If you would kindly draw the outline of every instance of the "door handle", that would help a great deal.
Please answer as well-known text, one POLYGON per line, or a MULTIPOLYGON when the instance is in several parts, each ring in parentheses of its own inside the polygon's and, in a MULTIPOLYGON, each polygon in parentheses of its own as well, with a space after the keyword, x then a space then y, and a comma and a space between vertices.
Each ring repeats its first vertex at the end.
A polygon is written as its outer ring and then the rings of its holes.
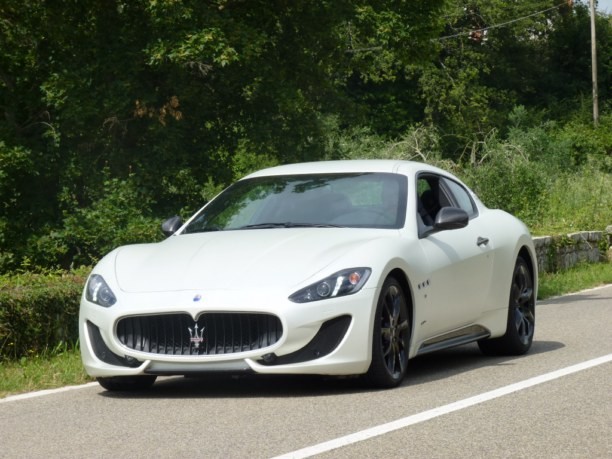
POLYGON ((484 246, 488 245, 489 241, 489 239, 488 238, 478 237, 477 242, 477 244, 479 247, 484 245, 484 246))

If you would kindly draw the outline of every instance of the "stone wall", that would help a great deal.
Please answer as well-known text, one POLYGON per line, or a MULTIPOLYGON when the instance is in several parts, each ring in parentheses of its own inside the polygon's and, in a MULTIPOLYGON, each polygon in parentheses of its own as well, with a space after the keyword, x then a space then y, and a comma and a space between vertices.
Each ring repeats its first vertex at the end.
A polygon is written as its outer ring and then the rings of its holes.
POLYGON ((581 262, 595 263, 609 260, 612 249, 612 225, 607 227, 605 231, 589 231, 573 233, 561 236, 554 236, 534 237, 534 244, 536 249, 538 261, 538 267, 540 272, 552 272, 570 268, 581 262))

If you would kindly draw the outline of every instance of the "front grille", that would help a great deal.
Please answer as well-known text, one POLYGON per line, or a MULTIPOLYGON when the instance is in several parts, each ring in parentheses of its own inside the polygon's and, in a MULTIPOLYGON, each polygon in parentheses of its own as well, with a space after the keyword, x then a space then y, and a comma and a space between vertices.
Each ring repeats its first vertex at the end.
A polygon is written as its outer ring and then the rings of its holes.
POLYGON ((189 314, 170 314, 126 317, 119 320, 117 327, 117 337, 122 344, 131 349, 146 353, 166 355, 217 355, 237 353, 266 348, 276 343, 282 335, 282 325, 279 318, 271 314, 255 313, 203 313, 195 322, 189 314))

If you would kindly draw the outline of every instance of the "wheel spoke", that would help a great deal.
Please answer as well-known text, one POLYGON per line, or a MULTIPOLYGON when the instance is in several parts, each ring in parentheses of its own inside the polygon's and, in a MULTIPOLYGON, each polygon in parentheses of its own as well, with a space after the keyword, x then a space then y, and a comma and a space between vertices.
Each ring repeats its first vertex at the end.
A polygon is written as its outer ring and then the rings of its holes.
POLYGON ((391 318, 394 323, 397 323, 398 320, 400 315, 400 309, 401 305, 400 302, 400 297, 396 295, 395 294, 392 300, 392 312, 391 310, 392 315, 391 318))
POLYGON ((397 327, 398 331, 400 331, 400 332, 408 329, 409 325, 409 323, 407 319, 404 320, 404 321, 400 323, 397 327))
POLYGON ((388 357, 393 354, 392 353, 393 347, 391 342, 387 347, 383 349, 383 356, 384 356, 387 361, 388 359, 388 357))
MULTIPOLYGON (((395 292, 391 287, 387 292, 385 296, 385 305, 392 308, 395 301, 396 296, 395 292)), ((391 310, 389 310, 390 314, 391 310)))
POLYGON ((523 311, 525 318, 530 324, 534 324, 535 322, 535 317, 533 311, 530 309, 528 309, 523 311))
POLYGON ((521 311, 517 311, 517 328, 518 334, 521 338, 525 336, 527 331, 526 328, 526 323, 524 315, 521 311))
POLYGON ((407 364, 407 359, 405 359, 405 352, 404 348, 396 343, 391 347, 393 347, 393 351, 391 355, 389 355, 387 367, 391 374, 397 374, 403 372, 407 364))
POLYGON ((532 300, 533 296, 533 289, 531 288, 526 288, 522 290, 517 299, 517 302, 521 304, 529 303, 532 300))
POLYGON ((524 336, 528 338, 531 334, 533 329, 532 328, 532 323, 528 320, 527 316, 524 316, 522 325, 522 329, 524 333, 524 336))
POLYGON ((383 306, 382 316, 381 318, 383 321, 383 323, 389 323, 390 325, 391 311, 391 306, 386 300, 383 306))
POLYGON ((405 351, 403 348, 400 352, 398 360, 399 360, 400 370, 402 372, 404 371, 407 365, 407 360, 405 357, 405 351))
POLYGON ((531 337, 533 333, 534 327, 534 318, 533 313, 529 310, 524 310, 516 307, 514 314, 514 321, 518 336, 521 341, 527 342, 531 337))
POLYGON ((515 282, 514 281, 511 287, 511 300, 513 304, 519 303, 517 302, 520 297, 521 290, 515 282))
POLYGON ((395 372, 397 360, 397 348, 395 344, 391 344, 391 352, 389 356, 388 363, 388 367, 392 374, 396 373, 395 372))

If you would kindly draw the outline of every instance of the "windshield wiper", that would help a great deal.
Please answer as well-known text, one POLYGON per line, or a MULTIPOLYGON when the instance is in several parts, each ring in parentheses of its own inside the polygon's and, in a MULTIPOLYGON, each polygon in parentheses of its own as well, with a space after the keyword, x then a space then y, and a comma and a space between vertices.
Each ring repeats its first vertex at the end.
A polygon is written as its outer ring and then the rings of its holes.
POLYGON ((262 229, 285 228, 338 228, 342 227, 338 225, 319 223, 300 223, 286 222, 280 223, 263 223, 247 225, 241 227, 238 229, 262 229))
POLYGON ((193 229, 187 228, 184 234, 190 234, 199 233, 210 232, 223 231, 223 229, 219 227, 205 227, 201 228, 193 229))

